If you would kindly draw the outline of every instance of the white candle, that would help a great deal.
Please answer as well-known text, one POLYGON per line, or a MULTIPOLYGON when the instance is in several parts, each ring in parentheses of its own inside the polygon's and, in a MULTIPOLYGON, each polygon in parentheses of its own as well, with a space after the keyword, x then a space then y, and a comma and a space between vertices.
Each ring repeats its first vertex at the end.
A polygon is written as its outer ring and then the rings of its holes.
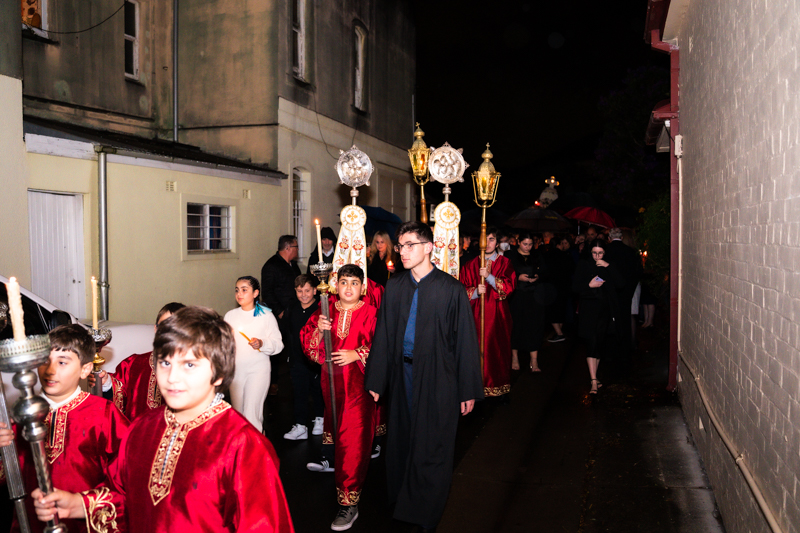
POLYGON ((15 277, 11 277, 7 286, 8 300, 13 332, 13 337, 15 341, 23 341, 26 339, 22 304, 19 284, 15 277))
POLYGON ((315 218, 316 232, 317 238, 318 258, 320 263, 324 262, 323 261, 323 254, 321 240, 321 230, 319 220, 315 218))
POLYGON ((98 311, 97 307, 98 295, 97 280, 93 275, 91 279, 92 293, 92 325, 93 329, 98 330, 98 311))

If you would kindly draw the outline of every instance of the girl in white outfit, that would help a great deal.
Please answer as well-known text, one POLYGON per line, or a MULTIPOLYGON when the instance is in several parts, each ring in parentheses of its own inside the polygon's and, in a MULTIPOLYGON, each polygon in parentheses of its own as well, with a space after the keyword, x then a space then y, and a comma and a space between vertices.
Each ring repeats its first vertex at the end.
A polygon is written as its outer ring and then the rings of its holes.
POLYGON ((230 387, 231 401, 233 407, 247 418, 259 431, 263 431, 263 408, 270 383, 271 364, 269 356, 281 352, 283 348, 282 338, 276 319, 271 311, 257 301, 260 290, 259 281, 250 275, 238 278, 235 288, 235 297, 240 307, 226 313, 224 320, 232 327, 236 341, 236 354, 234 379, 230 387))

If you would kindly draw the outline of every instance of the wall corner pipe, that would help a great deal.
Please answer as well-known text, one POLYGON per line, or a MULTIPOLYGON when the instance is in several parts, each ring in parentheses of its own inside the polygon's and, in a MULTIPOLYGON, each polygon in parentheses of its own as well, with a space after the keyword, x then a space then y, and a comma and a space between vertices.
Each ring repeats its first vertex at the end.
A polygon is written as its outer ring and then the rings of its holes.
POLYGON ((178 135, 178 28, 178 16, 179 0, 173 0, 173 77, 173 142, 179 142, 178 135))
POLYGON ((99 145, 95 145, 95 151, 98 156, 98 226, 99 275, 98 284, 100 290, 100 320, 108 320, 109 312, 108 254, 108 230, 107 207, 107 153, 116 154, 116 149, 99 145))
POLYGON ((670 166, 670 209, 671 217, 670 225, 671 229, 670 242, 670 320, 669 369, 667 390, 674 391, 677 385, 679 312, 679 301, 680 297, 678 275, 680 269, 679 254, 680 245, 679 238, 681 229, 680 214, 680 182, 678 160, 675 150, 675 137, 680 134, 679 101, 680 56, 679 47, 662 41, 659 30, 652 30, 650 43, 653 49, 666 53, 670 56, 670 122, 671 138, 670 145, 671 149, 670 166))

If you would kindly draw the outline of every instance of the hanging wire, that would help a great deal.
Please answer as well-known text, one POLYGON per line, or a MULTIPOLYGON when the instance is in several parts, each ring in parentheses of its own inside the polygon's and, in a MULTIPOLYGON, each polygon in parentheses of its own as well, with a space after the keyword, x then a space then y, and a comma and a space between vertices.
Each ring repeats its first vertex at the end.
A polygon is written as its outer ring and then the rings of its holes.
MULTIPOLYGON (((314 111, 317 124, 321 140, 325 146, 327 154, 335 160, 338 160, 338 156, 331 154, 328 143, 325 140, 323 136, 319 119, 318 107, 316 95, 316 91, 312 91, 314 99, 315 106, 314 111)), ((354 141, 358 128, 359 115, 356 113, 356 122, 354 128, 354 132, 349 146, 345 147, 347 149, 354 145, 354 141)))
POLYGON ((116 11, 100 22, 94 25, 82 30, 61 32, 57 31, 46 30, 29 25, 23 22, 23 25, 32 30, 39 30, 51 34, 67 35, 72 34, 78 34, 82 33, 87 32, 98 27, 103 24, 109 20, 122 10, 127 2, 124 1, 116 11))

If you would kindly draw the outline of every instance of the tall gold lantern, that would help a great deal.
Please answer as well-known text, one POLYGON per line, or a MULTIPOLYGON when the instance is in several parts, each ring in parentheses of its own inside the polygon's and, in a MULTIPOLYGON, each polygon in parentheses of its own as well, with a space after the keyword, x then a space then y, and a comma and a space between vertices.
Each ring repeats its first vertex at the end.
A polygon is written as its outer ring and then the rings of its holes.
MULTIPOLYGON (((481 229, 479 241, 481 264, 482 269, 486 267, 485 253, 487 241, 486 209, 492 206, 495 202, 500 176, 491 161, 493 155, 487 142, 486 149, 482 154, 483 161, 476 172, 472 173, 475 202, 482 210, 481 229)), ((480 335, 481 367, 483 370, 483 357, 485 346, 485 294, 480 294, 480 335)), ((485 278, 481 277, 481 284, 485 283, 485 278)))
POLYGON ((426 144, 423 139, 425 134, 421 129, 419 123, 416 123, 416 129, 414 133, 415 139, 411 147, 408 151, 413 173, 413 178, 416 184, 420 186, 421 193, 420 198, 420 221, 426 224, 428 223, 427 205, 424 193, 424 185, 429 181, 428 164, 431 150, 426 144))

